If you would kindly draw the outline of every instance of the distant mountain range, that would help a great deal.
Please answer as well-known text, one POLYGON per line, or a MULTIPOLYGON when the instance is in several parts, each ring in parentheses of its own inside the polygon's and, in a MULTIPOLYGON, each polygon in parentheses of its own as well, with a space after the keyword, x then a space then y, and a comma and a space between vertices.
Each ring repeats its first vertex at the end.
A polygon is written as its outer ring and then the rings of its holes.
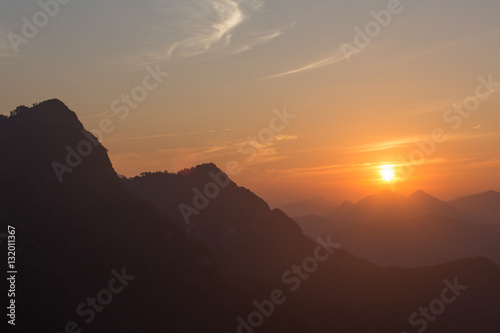
MULTIPOLYGON (((476 257, 420 268, 382 268, 338 248, 329 236, 313 241, 304 235, 296 223, 279 209, 271 210, 267 204, 249 190, 238 186, 213 164, 206 164, 176 173, 146 173, 130 179, 119 179, 105 150, 60 100, 50 100, 29 108, 19 108, 11 117, 0 117, 0 225, 3 231, 10 225, 17 226, 19 277, 17 283, 18 321, 16 332, 59 332, 71 330, 73 322, 83 331, 102 332, 316 332, 412 332, 425 327, 425 332, 496 333, 500 330, 500 267, 487 259, 476 257), (110 301, 105 295, 107 289, 116 290, 110 278, 126 271, 129 281, 126 287, 110 301), (92 298, 104 307, 93 310, 94 318, 88 321, 76 311, 82 302, 92 302, 92 298), (420 309, 423 305, 438 315, 426 320, 420 309), (445 297, 446 311, 435 308, 437 300, 445 297), (56 170, 65 170, 64 165, 71 169, 61 182, 56 170)), ((398 207, 398 217, 404 217, 413 206, 394 193, 383 193, 380 198, 373 198, 359 205, 342 204, 346 218, 336 226, 350 224, 355 216, 368 216, 360 207, 370 209, 380 217, 387 216, 389 207, 398 207), (375 207, 376 202, 384 203, 384 208, 375 207)))
POLYGON ((384 266, 391 265, 406 267, 429 265, 478 255, 487 257, 500 264, 500 225, 489 212, 497 210, 500 205, 500 193, 492 191, 486 193, 444 202, 422 191, 418 191, 407 197, 391 191, 385 191, 365 198, 354 204, 346 202, 323 218, 316 215, 295 218, 306 234, 312 238, 327 234, 333 234, 336 241, 343 244, 345 248, 354 254, 384 266))
POLYGON ((500 225, 500 192, 492 191, 473 195, 456 199, 447 203, 451 206, 462 212, 464 212, 466 216, 471 216, 478 222, 486 224, 496 224, 500 225))
MULTIPOLYGON (((439 215, 465 220, 471 223, 480 224, 500 224, 500 192, 491 191, 459 198, 449 201, 442 201, 420 190, 415 192, 406 198, 398 193, 386 190, 376 195, 371 195, 358 202, 358 206, 371 205, 378 210, 375 216, 363 216, 364 220, 388 220, 423 216, 430 213, 435 213, 439 215)), ((292 218, 314 215, 331 220, 338 220, 357 219, 355 210, 364 211, 368 214, 363 207, 350 210, 354 204, 348 200, 341 203, 331 201, 322 197, 314 197, 304 200, 288 203, 280 202, 274 205, 292 218)))
POLYGON ((470 223, 479 224, 500 224, 500 217, 495 218, 495 212, 499 211, 500 203, 500 193, 492 191, 486 193, 458 199, 448 202, 442 201, 422 191, 415 192, 406 198, 401 194, 391 191, 383 191, 377 194, 369 196, 354 204, 346 202, 340 207, 325 215, 325 219, 335 221, 354 221, 358 222, 362 221, 366 222, 375 221, 390 221, 421 217, 430 214, 435 214, 441 216, 465 221, 470 223))

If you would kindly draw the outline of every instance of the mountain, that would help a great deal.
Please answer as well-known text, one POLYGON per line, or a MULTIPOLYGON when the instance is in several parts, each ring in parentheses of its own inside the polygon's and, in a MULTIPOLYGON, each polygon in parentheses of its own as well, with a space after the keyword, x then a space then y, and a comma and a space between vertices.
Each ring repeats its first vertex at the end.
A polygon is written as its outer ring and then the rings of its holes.
POLYGON ((475 217, 476 223, 485 224, 493 224, 500 225, 500 192, 493 191, 489 191, 484 193, 458 198, 448 202, 449 205, 471 216, 475 217))
POLYGON ((322 216, 332 211, 334 208, 339 206, 339 204, 328 200, 322 197, 313 197, 305 200, 289 203, 285 205, 280 205, 279 208, 289 216, 293 218, 294 217, 298 217, 310 215, 315 215, 322 216))
POLYGON ((151 204, 129 194, 114 171, 106 151, 83 127, 74 114, 59 100, 51 100, 30 108, 20 107, 11 116, 0 121, 0 219, 2 231, 8 231, 7 225, 15 227, 17 255, 16 305, 16 332, 61 332, 76 324, 81 331, 104 332, 143 332, 164 331, 187 332, 220 332, 230 328, 232 323, 239 314, 251 310, 251 305, 230 286, 202 245, 186 237, 182 231, 151 204), (53 168, 54 162, 71 164, 61 183, 53 168), (93 151, 83 159, 70 151, 84 151, 84 146, 93 151), (98 303, 93 306, 91 298, 96 298, 98 303))
MULTIPOLYGON (((8 118, 0 117, 0 225, 3 231, 10 225, 16 227, 16 268, 19 272, 16 282, 16 331, 23 332, 158 332, 319 332, 387 332, 427 328, 426 332, 494 333, 499 331, 500 267, 483 258, 472 258, 419 269, 382 268, 339 249, 326 237, 314 243, 302 234, 300 228, 280 210, 271 210, 263 200, 225 178, 213 163, 175 173, 144 174, 134 180, 120 179, 114 170, 105 149, 81 124, 74 113, 58 100, 51 100, 30 108, 20 107, 8 118), (424 305, 437 315, 425 319, 420 309, 424 305), (149 192, 156 181, 165 183, 153 194, 149 192), (179 205, 170 209, 169 192, 179 205), (153 203, 141 198, 145 196, 152 197, 153 203), (218 249, 215 244, 231 246, 218 249)), ((2 290, 8 289, 4 278, 2 290)))
POLYGON ((173 174, 166 172, 148 173, 123 181, 128 189, 141 198, 152 202, 166 215, 193 237, 201 241, 207 248, 219 265, 239 279, 273 276, 280 277, 281 269, 276 262, 291 266, 295 259, 313 248, 313 242, 306 240, 299 226, 279 209, 271 210, 267 203, 247 189, 238 186, 222 171, 213 164, 205 164, 173 174))
POLYGON ((451 206, 443 201, 436 198, 430 195, 425 192, 420 190, 415 192, 409 196, 407 198, 413 207, 416 207, 416 210, 421 214, 427 215, 428 214, 432 214, 450 218, 470 222, 473 218, 473 217, 456 208, 451 206))
MULTIPOLYGON (((263 201, 248 190, 228 181, 226 187, 220 186, 220 191, 213 190, 212 198, 208 200, 210 192, 202 190, 212 188, 216 181, 229 178, 213 164, 205 164, 176 173, 161 172, 151 173, 125 180, 126 187, 140 197, 154 203, 162 211, 184 228, 189 235, 206 245, 218 265, 231 272, 235 279, 246 284, 250 276, 252 281, 266 289, 271 290, 284 283, 279 279, 292 266, 305 261, 314 251, 314 245, 297 230, 293 221, 287 218, 278 210, 271 210, 263 201), (199 199, 198 205, 205 202, 206 206, 189 216, 189 225, 178 207, 184 204, 195 208, 195 198, 199 199)), ((328 332, 339 328, 343 332, 356 332, 367 330, 374 332, 383 332, 400 329, 408 325, 405 321, 411 308, 433 299, 439 284, 428 276, 440 277, 442 283, 446 274, 464 275, 466 269, 486 260, 475 258, 444 265, 410 270, 382 269, 337 249, 328 260, 310 274, 305 274, 299 290, 289 295, 288 310, 298 314, 317 331, 328 332), (367 321, 358 321, 359 316, 367 321)), ((454 328, 468 326, 452 314, 449 322, 436 325, 434 332, 454 332, 454 328)), ((482 276, 489 276, 488 270, 498 271, 498 267, 490 262, 478 272, 468 273, 471 280, 482 280, 482 276)), ((342 207, 348 211, 352 204, 345 203, 342 207)), ((322 234, 322 240, 331 238, 326 234, 322 234)), ((499 276, 490 278, 498 282, 499 276)), ((464 328, 464 332, 475 330, 464 328)), ((336 235, 332 234, 331 239, 335 240, 336 235)), ((468 311, 477 312, 471 307, 468 311)))
MULTIPOLYGON (((461 221, 435 215, 430 215, 415 219, 396 221, 358 222, 344 224, 332 231, 334 241, 341 243, 344 248, 353 254, 382 266, 416 267, 433 265, 459 259, 478 256, 486 257, 500 264, 500 229, 495 226, 478 226, 461 221)), ((330 231, 322 230, 326 234, 330 231)), ((317 233, 311 237, 318 237, 317 233)))
POLYGON ((338 224, 333 221, 327 220, 323 217, 316 215, 306 215, 308 216, 296 217, 294 219, 303 231, 305 235, 314 240, 322 236, 330 234, 334 235, 338 224))
POLYGON ((355 204, 346 203, 325 218, 310 216, 296 218, 304 233, 313 239, 321 236, 332 234, 335 241, 342 244, 344 248, 353 254, 382 266, 416 267, 436 264, 458 259, 476 256, 484 256, 500 264, 500 246, 498 242, 500 228, 476 225, 478 218, 469 212, 459 211, 460 205, 452 206, 420 190, 407 197, 391 191, 383 191, 378 194, 367 197, 355 204))
POLYGON ((471 217, 442 201, 422 191, 418 191, 407 197, 395 192, 386 190, 374 195, 369 196, 361 200, 355 204, 346 203, 337 209, 326 215, 326 220, 341 222, 350 222, 361 221, 365 222, 376 221, 395 221, 416 218, 425 216, 429 214, 434 214, 446 217, 463 220, 469 220, 471 217))

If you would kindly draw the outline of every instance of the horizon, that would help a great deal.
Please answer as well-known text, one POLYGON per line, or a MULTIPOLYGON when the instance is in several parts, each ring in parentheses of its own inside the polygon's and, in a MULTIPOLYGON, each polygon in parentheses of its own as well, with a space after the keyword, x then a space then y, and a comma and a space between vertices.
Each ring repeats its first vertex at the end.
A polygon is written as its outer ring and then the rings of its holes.
MULTIPOLYGON (((309 196, 300 198, 293 201, 284 201, 279 198, 266 198, 259 196, 265 200, 271 207, 271 203, 277 203, 284 204, 295 203, 309 200, 314 199, 323 199, 331 202, 337 204, 341 204, 346 201, 356 203, 370 196, 378 195, 384 192, 390 192, 403 195, 406 198, 418 192, 422 192, 444 202, 446 202, 470 196, 485 194, 491 192, 500 193, 500 190, 491 189, 484 191, 475 193, 471 193, 446 199, 440 198, 424 190, 419 189, 406 193, 399 192, 388 188, 367 195, 354 200, 346 199, 339 200, 335 201, 330 198, 321 196, 309 196)), ((211 162, 200 164, 180 170, 174 171, 165 170, 147 171, 143 173, 163 173, 165 172, 170 173, 177 174, 185 170, 194 169, 201 166, 213 164, 217 168, 222 171, 224 171, 217 165, 211 162)), ((136 175, 130 176, 118 175, 131 179, 135 177, 141 177, 142 173, 136 175)), ((234 181, 229 174, 230 179, 234 181)), ((252 190, 250 187, 249 189, 251 192, 252 190)), ((236 185, 240 185, 237 182, 236 185)), ((273 206, 277 206, 276 204, 273 206)))
POLYGON ((500 178, 497 172, 500 162, 500 115, 496 111, 500 105, 500 70, 496 64, 500 51, 499 3, 483 0, 478 3, 454 2, 363 1, 359 2, 298 1, 291 4, 285 1, 231 0, 147 1, 147 5, 139 6, 130 1, 116 3, 70 2, 55 9, 43 7, 37 3, 4 4, 6 10, 0 13, 0 71, 6 79, 1 84, 4 115, 19 105, 29 105, 57 96, 77 113, 84 126, 96 135, 103 121, 111 120, 114 129, 102 137, 116 171, 128 177, 148 171, 169 170, 173 172, 211 161, 227 172, 229 163, 236 160, 242 171, 231 176, 238 184, 249 188, 267 200, 296 201, 313 196, 354 201, 385 189, 391 189, 406 195, 420 189, 444 200, 500 188, 500 178), (386 165, 394 167, 383 177, 379 173, 386 165), (48 20, 36 23, 33 19, 44 15, 48 20))

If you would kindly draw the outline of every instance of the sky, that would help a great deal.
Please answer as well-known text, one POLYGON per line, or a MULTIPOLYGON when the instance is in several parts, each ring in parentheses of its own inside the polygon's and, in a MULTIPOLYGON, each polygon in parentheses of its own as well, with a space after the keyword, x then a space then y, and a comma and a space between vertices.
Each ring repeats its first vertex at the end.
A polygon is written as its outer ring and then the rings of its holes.
POLYGON ((318 0, 98 0, 72 0, 12 1, 0 0, 0 113, 7 114, 17 106, 58 98, 77 114, 84 126, 98 136, 107 149, 114 167, 121 175, 134 176, 145 171, 176 171, 203 163, 214 162, 236 182, 268 200, 288 202, 321 195, 331 200, 355 200, 388 188, 406 194, 421 189, 444 200, 489 190, 500 190, 500 65, 500 2, 493 0, 322 1, 318 0), (387 165, 395 170, 395 179, 389 182, 383 180, 379 171, 387 165), (106 134, 99 127, 106 123, 106 134))

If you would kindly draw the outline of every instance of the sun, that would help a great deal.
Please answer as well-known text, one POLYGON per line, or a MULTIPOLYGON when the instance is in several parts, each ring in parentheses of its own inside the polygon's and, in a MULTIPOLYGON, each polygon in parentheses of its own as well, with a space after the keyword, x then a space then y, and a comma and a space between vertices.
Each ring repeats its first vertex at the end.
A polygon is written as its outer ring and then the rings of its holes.
POLYGON ((384 181, 389 182, 393 181, 395 177, 395 172, 393 167, 395 166, 391 165, 384 165, 383 167, 382 165, 380 172, 384 181))

